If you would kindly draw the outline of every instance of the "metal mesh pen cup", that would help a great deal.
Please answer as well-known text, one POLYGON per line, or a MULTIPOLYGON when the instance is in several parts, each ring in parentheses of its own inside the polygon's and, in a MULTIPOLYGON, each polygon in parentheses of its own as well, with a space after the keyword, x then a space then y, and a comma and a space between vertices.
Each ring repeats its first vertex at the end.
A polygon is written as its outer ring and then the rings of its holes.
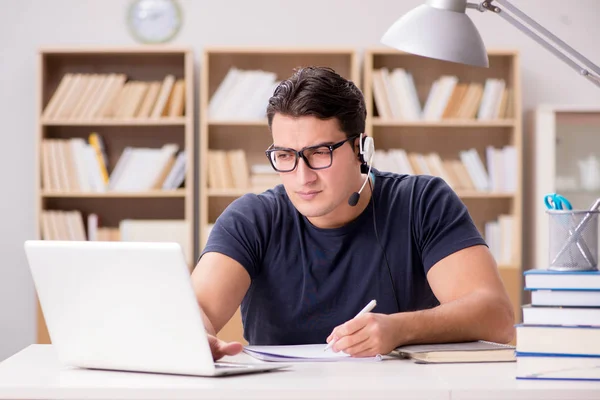
POLYGON ((549 269, 559 271, 598 270, 598 222, 599 210, 547 210, 549 217, 549 269))

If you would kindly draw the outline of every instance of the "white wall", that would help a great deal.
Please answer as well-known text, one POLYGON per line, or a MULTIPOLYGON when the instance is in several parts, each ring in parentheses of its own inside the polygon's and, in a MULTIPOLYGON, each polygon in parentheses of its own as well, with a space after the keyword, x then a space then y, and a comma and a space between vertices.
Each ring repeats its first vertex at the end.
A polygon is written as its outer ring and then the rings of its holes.
MULTIPOLYGON (((0 361, 35 341, 35 311, 34 294, 22 247, 23 241, 34 236, 33 205, 36 60, 36 49, 42 45, 130 45, 135 43, 128 33, 124 17, 129 1, 125 0, 38 0, 2 1, 3 22, 0 27, 0 136, 4 145, 0 151, 0 181, 4 182, 0 204, 0 342, 0 361)), ((197 59, 204 45, 289 45, 324 46, 337 45, 352 46, 360 50, 370 46, 378 46, 380 36, 397 17, 420 4, 421 0, 309 0, 297 1, 275 0, 201 0, 180 0, 185 16, 184 27, 174 43, 194 46, 197 59)), ((469 14, 481 32, 487 46, 517 48, 522 52, 523 103, 526 110, 540 103, 600 104, 600 91, 531 40, 496 16, 471 10, 469 14)), ((513 0, 517 6, 594 61, 600 64, 600 47, 596 44, 600 33, 600 3, 596 0, 513 0)))

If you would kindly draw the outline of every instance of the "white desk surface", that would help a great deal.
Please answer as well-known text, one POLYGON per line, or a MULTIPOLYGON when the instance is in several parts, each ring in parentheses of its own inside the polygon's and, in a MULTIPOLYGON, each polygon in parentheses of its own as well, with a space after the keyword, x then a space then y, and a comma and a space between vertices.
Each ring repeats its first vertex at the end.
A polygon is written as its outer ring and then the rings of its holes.
MULTIPOLYGON (((182 399, 312 399, 330 398, 349 399, 384 399, 388 398, 439 399, 600 399, 600 382, 592 382, 515 380, 516 363, 420 365, 408 360, 395 359, 378 362, 352 362, 296 363, 288 370, 255 374, 221 377, 197 377, 143 373, 88 370, 60 366, 52 345, 32 345, 0 363, 0 399, 182 399)), ((242 354, 224 359, 247 362, 261 362, 242 354)))

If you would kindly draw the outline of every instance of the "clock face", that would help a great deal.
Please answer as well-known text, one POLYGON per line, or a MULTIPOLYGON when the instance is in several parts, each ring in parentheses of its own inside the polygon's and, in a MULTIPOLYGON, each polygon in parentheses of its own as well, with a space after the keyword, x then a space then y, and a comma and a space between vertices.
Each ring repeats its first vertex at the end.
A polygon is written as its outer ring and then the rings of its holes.
POLYGON ((135 0, 131 5, 127 16, 127 20, 129 28, 134 36, 139 40, 145 43, 161 43, 166 42, 174 37, 180 29, 182 21, 181 12, 177 3, 173 0, 135 0))

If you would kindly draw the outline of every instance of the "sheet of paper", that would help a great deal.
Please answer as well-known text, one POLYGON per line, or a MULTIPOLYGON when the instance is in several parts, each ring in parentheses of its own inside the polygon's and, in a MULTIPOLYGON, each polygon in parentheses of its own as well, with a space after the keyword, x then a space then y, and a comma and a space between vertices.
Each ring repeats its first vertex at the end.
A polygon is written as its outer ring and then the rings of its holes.
POLYGON ((295 345, 273 346, 245 346, 244 352, 258 359, 265 361, 297 362, 308 361, 378 361, 382 359, 382 356, 354 358, 343 352, 335 352, 331 349, 324 351, 326 344, 311 344, 307 345, 295 345))

